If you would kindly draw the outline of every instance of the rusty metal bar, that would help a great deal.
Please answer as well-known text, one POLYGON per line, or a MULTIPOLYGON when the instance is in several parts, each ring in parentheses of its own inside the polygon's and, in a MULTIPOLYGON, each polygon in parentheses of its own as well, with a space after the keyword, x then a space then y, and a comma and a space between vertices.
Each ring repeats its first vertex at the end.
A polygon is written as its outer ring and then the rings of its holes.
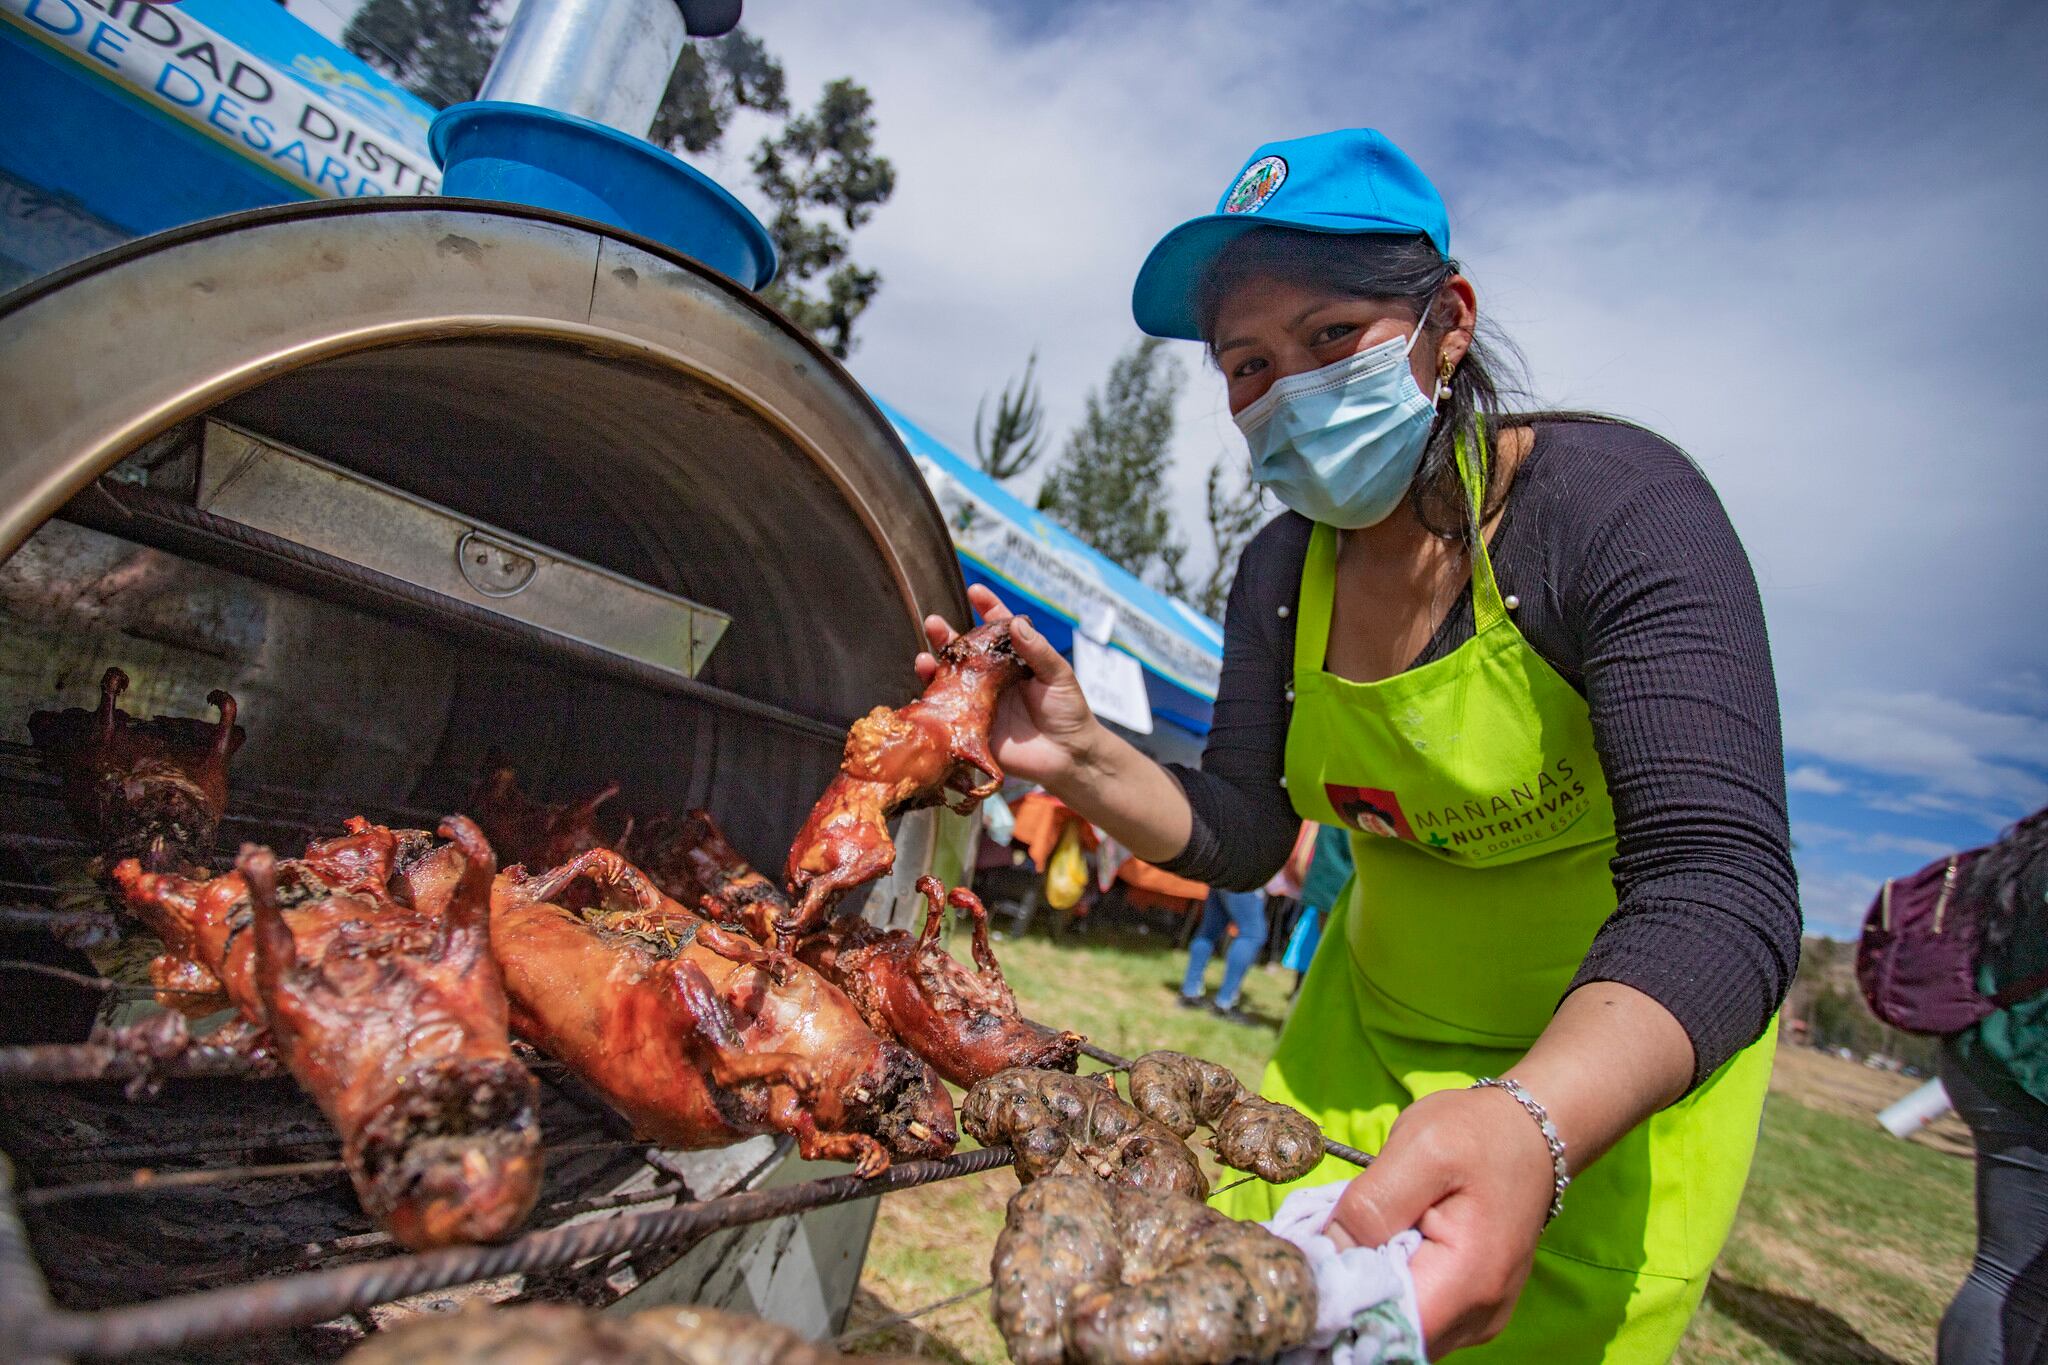
POLYGON ((53 935, 82 930, 98 935, 110 935, 115 929, 114 915, 105 911, 67 911, 35 906, 10 904, 0 906, 0 931, 46 932, 53 935))
POLYGON ((892 1329, 965 1302, 991 1290, 994 1284, 991 1280, 969 1289, 924 1305, 917 1309, 892 1315, 867 1325, 841 1333, 835 1340, 835 1345, 843 1349, 856 1342, 880 1335, 892 1329))
MULTIPOLYGON (((322 1175, 345 1170, 344 1163, 336 1158, 312 1161, 234 1166, 164 1173, 146 1169, 136 1171, 126 1178, 76 1182, 29 1189, 16 1196, 21 1208, 34 1208, 81 1198, 169 1196, 203 1188, 254 1180, 322 1175)), ((628 1140, 610 1140, 562 1145, 543 1149, 545 1155, 565 1156, 634 1149, 647 1144, 628 1140)))
POLYGON ((322 1175, 343 1172, 345 1163, 337 1159, 161 1173, 147 1169, 136 1171, 126 1178, 78 1182, 24 1190, 16 1197, 20 1208, 27 1210, 79 1199, 114 1196, 169 1195, 245 1180, 322 1175))
POLYGON ((673 1208, 550 1229, 498 1246, 452 1248, 352 1265, 92 1313, 48 1312, 26 1318, 16 1339, 28 1353, 109 1358, 150 1350, 165 1351, 324 1321, 382 1303, 464 1283, 553 1268, 637 1248, 694 1241, 716 1231, 995 1169, 1013 1160, 1009 1148, 997 1147, 897 1165, 872 1180, 846 1174, 768 1190, 748 1191, 673 1208))
MULTIPOLYGON (((192 1038, 180 1047, 153 1052, 147 1045, 117 1037, 75 1044, 42 1044, 0 1048, 0 1084, 84 1082, 233 1077, 268 1079, 285 1073, 275 1058, 251 1053, 241 1047, 192 1038)), ((86 985, 96 979, 61 973, 86 985)))
POLYGON ((332 1148, 339 1142, 334 1130, 323 1123, 299 1123, 265 1129, 253 1126, 240 1128, 230 1135, 216 1134, 181 1142, 135 1143, 69 1148, 36 1153, 34 1164, 39 1168, 55 1166, 148 1164, 263 1149, 317 1146, 332 1148))

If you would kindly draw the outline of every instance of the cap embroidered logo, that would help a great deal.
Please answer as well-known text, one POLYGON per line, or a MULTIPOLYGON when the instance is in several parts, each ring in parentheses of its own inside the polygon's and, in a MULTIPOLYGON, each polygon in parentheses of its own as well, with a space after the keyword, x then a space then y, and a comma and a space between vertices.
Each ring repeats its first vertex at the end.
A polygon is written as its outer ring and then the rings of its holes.
POLYGON ((1225 198, 1222 212, 1234 214, 1255 212, 1264 206, 1285 180, 1288 170, 1287 162, 1278 155, 1269 155, 1254 162, 1243 171, 1225 198))

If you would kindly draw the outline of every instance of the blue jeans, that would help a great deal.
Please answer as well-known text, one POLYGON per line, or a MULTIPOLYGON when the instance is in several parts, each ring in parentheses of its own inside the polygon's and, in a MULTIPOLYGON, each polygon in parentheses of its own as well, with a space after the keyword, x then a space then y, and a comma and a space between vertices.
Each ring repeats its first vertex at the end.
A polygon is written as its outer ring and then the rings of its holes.
POLYGON ((1233 892, 1211 889, 1204 907, 1203 917, 1190 946, 1189 962, 1181 990, 1184 997, 1197 999, 1203 992, 1205 970, 1228 924, 1236 924, 1237 935, 1227 953, 1222 982, 1215 1001, 1219 1008, 1232 1008, 1237 1004, 1244 976, 1264 944, 1268 931, 1263 892, 1233 892))
POLYGON ((2024 1094, 2010 1095, 1986 1085, 1952 1045, 1943 1048, 1940 1071, 1946 1091, 1975 1138, 1978 1241, 1973 1266, 1941 1322, 1937 1352, 1939 1365, 2030 1365, 2048 1358, 2048 1110, 2024 1094))

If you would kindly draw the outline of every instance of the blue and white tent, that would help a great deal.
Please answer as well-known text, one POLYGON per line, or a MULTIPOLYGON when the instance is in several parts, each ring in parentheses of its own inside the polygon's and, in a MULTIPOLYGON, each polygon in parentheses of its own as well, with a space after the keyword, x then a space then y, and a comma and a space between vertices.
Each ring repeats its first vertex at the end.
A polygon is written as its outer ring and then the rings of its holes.
POLYGON ((925 476, 945 516, 967 581, 987 585, 1013 610, 1029 613, 1055 647, 1072 655, 1077 629, 1136 660, 1143 670, 1144 689, 1154 720, 1170 726, 1149 746, 1184 756, 1208 733, 1222 660, 1222 631, 1216 623, 1184 603, 1155 590, 1016 497, 890 405, 877 399, 925 476))

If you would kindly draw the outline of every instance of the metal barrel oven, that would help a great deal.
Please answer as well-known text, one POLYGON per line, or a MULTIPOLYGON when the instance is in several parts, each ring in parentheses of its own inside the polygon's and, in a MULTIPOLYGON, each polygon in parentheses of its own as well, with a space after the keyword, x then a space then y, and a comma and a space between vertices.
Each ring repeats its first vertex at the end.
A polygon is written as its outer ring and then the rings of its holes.
MULTIPOLYGON (((493 754, 538 795, 568 800, 617 780, 621 815, 712 807, 743 854, 770 869, 835 769, 845 725, 872 704, 911 695, 923 615, 967 615, 948 532, 916 468, 863 392, 818 347, 733 282, 656 244, 585 221, 493 202, 415 200, 308 204, 211 220, 93 257, 0 301, 0 589, 0 1020, 11 1044, 81 1041, 120 972, 104 944, 90 957, 40 929, 90 927, 106 912, 76 880, 78 844, 24 740, 31 711, 92 704, 102 669, 126 670, 131 714, 206 715, 210 689, 234 692, 246 730, 218 852, 251 838, 292 850, 353 814, 416 826, 456 809, 493 754)), ((29 1243, 59 1307, 85 1310, 388 1254, 334 1174, 332 1134, 286 1079, 175 1079, 138 1103, 117 1086, 0 1086, 0 1144, 12 1160, 29 1243), (139 1167, 158 1171, 151 1197, 136 1197, 139 1167)), ((871 1200, 527 1278, 525 1292, 591 1301, 689 1299, 746 1307, 816 1334, 835 1329, 852 1294, 873 1213, 871 1200)), ((542 1067, 551 1176, 536 1224, 815 1175, 762 1138, 723 1153, 652 1155, 562 1072, 542 1067)), ((907 917, 918 873, 957 874, 965 822, 926 811, 905 818, 896 873, 869 896, 871 918, 907 917)), ((27 1292, 0 1207, 0 1298, 27 1292)))

